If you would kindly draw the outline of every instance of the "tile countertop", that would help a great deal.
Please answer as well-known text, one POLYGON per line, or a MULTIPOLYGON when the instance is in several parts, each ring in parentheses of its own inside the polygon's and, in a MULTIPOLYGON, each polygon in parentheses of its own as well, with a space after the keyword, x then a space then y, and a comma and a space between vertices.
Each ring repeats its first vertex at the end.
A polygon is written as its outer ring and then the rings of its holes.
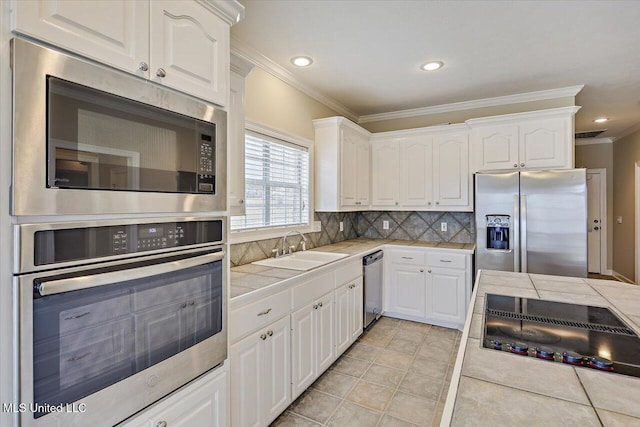
MULTIPOLYGON (((286 287, 290 279, 305 274, 314 274, 325 269, 329 270, 334 263, 330 263, 312 270, 304 271, 267 267, 249 264, 231 268, 230 283, 230 289, 231 307, 253 300, 274 292, 275 288, 286 287)), ((336 262, 362 257, 379 249, 384 245, 393 245, 417 247, 431 247, 446 250, 455 250, 473 253, 476 244, 395 240, 367 239, 357 238, 315 248, 309 251, 337 252, 349 254, 349 256, 336 262)))
POLYGON ((528 357, 521 357, 481 347, 485 294, 490 293, 611 307, 636 333, 640 332, 640 287, 613 281, 492 271, 485 270, 478 274, 474 292, 463 334, 442 419, 441 426, 534 425, 627 426, 640 424, 640 378, 547 362, 528 357))

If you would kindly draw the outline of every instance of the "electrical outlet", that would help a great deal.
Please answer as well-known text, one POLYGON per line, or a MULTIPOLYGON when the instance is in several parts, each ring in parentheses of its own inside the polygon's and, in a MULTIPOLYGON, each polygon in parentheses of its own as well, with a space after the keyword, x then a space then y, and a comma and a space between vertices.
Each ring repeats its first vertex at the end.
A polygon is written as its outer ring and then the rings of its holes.
POLYGON ((442 232, 446 232, 447 230, 447 223, 445 222, 441 222, 441 230, 442 232))
POLYGON ((389 221, 387 220, 383 220, 383 228, 384 230, 388 230, 389 228, 389 221))
POLYGON ((339 224, 339 231, 342 231, 340 232, 344 231, 344 223, 341 221, 339 224))
POLYGON ((617 218, 617 222, 618 224, 622 224, 623 223, 623 219, 622 216, 618 216, 617 218))

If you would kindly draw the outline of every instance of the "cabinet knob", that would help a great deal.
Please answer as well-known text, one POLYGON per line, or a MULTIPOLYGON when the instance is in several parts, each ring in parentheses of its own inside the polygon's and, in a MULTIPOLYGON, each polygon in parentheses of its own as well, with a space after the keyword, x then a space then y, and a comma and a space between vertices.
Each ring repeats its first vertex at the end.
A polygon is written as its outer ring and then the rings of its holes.
POLYGON ((313 308, 317 310, 318 309, 318 305, 316 303, 315 305, 314 303, 313 308))
POLYGON ((161 78, 162 78, 166 77, 166 72, 163 68, 159 68, 156 73, 157 76, 161 78))
POLYGON ((270 331, 267 331, 267 334, 270 338, 273 334, 273 331, 272 330, 268 330, 270 331))
POLYGON ((439 205, 439 201, 436 201, 436 205, 439 205))
POLYGON ((424 273, 424 269, 420 269, 421 274, 423 271, 424 273))
POLYGON ((148 71, 148 64, 145 62, 140 62, 139 66, 139 70, 144 72, 148 71))
POLYGON ((396 206, 400 203, 396 201, 395 204, 396 206))
POLYGON ((243 203, 244 205, 244 200, 242 199, 241 199, 237 202, 242 205, 243 203))
POLYGON ((520 163, 520 166, 523 167, 525 166, 525 163, 520 163))
POLYGON ((428 272, 429 273, 433 272, 429 269, 428 272))
POLYGON ((596 230, 596 231, 600 229, 597 225, 596 227, 595 225, 594 230, 596 230))
POLYGON ((161 421, 157 422, 156 427, 167 427, 167 422, 163 420, 164 421, 161 421))
POLYGON ((320 307, 324 306, 323 305, 323 303, 321 302, 317 305, 320 307))
POLYGON ((515 168, 519 167, 518 166, 518 164, 516 163, 512 166, 515 168))
POLYGON ((260 335, 260 339, 262 340, 266 340, 267 336, 267 335, 263 333, 263 334, 260 335))
POLYGON ((180 307, 182 308, 186 308, 187 304, 188 303, 182 303, 180 307))

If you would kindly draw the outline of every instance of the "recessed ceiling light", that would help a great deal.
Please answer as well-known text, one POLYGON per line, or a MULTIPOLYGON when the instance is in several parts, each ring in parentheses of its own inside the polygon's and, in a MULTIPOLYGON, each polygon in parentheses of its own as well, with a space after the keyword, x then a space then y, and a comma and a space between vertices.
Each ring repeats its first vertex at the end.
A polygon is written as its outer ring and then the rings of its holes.
POLYGON ((598 123, 603 123, 609 120, 607 119, 609 118, 604 118, 604 117, 602 118, 598 118, 594 120, 593 121, 593 122, 598 123))
POLYGON ((431 61, 423 64, 419 67, 424 71, 434 71, 439 69, 443 67, 444 63, 440 61, 431 61))
POLYGON ((312 64, 313 60, 309 57, 305 56, 296 56, 298 57, 293 57, 291 60, 292 64, 293 64, 299 67, 306 67, 312 64))

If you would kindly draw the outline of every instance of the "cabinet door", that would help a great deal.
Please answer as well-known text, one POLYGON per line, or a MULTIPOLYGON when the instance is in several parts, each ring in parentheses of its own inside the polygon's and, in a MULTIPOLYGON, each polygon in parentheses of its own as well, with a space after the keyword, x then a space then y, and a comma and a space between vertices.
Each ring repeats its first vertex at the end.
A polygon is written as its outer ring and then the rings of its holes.
POLYGON ((427 287, 428 293, 427 297, 429 310, 429 317, 449 323, 458 325, 460 327, 464 324, 465 316, 465 271, 453 269, 434 267, 430 267, 427 277, 427 287))
POLYGON ((231 389, 231 424, 238 427, 257 426, 262 425, 261 415, 264 411, 263 407, 265 387, 262 383, 268 379, 263 374, 264 356, 264 341, 260 337, 265 332, 258 332, 246 338, 230 347, 231 389))
POLYGON ((368 140, 363 137, 360 137, 357 143, 357 164, 356 171, 357 169, 356 184, 356 204, 359 206, 365 206, 369 205, 370 199, 369 201, 370 163, 370 148, 368 140))
POLYGON ((396 140, 373 143, 371 147, 372 165, 372 169, 371 173, 372 179, 372 205, 379 206, 395 206, 399 204, 399 144, 396 140))
POLYGON ((525 123, 520 126, 520 144, 519 148, 520 158, 520 167, 527 168, 544 168, 561 167, 565 166, 567 146, 567 144, 571 144, 570 138, 565 137, 567 127, 570 119, 551 119, 525 123))
POLYGON ((225 107, 228 101, 229 63, 229 27, 224 21, 198 2, 189 1, 153 0, 150 9, 150 73, 152 80, 225 107))
POLYGON ((350 343, 354 343, 362 333, 363 329, 363 279, 359 278, 351 284, 352 286, 350 293, 351 298, 349 302, 351 306, 349 313, 350 317, 350 323, 351 328, 350 332, 351 336, 350 343))
POLYGON ((436 207, 457 206, 465 206, 469 205, 469 181, 470 181, 468 161, 468 136, 465 134, 434 136, 434 196, 436 207))
MULTIPOLYGON (((264 342, 264 367, 262 371, 264 392, 263 397, 264 419, 261 425, 267 425, 286 409, 291 402, 291 371, 290 356, 291 352, 290 339, 290 319, 288 315, 286 317, 266 327, 267 338, 264 342)), ((245 411, 252 406, 244 406, 245 411)))
POLYGON ((356 206, 357 198, 357 188, 358 176, 357 171, 358 161, 357 157, 358 153, 358 136, 356 132, 348 128, 343 128, 340 129, 341 135, 341 153, 340 176, 340 205, 343 207, 356 206))
POLYGON ((303 392, 315 379, 316 341, 315 337, 316 331, 314 324, 315 310, 313 305, 308 305, 295 312, 291 316, 291 347, 292 361, 292 397, 295 398, 303 392))
POLYGON ((349 346, 351 343, 351 327, 350 323, 351 313, 351 290, 350 288, 351 284, 345 284, 336 290, 335 294, 336 306, 336 319, 335 323, 336 327, 336 338, 337 356, 341 355, 349 346))
POLYGON ((245 215, 245 209, 245 124, 244 91, 245 81, 243 77, 235 73, 231 73, 230 82, 229 114, 228 119, 228 134, 229 138, 227 146, 229 158, 229 164, 227 169, 229 174, 227 194, 230 215, 245 215))
POLYGON ((519 148, 518 140, 519 136, 518 131, 518 126, 491 126, 478 128, 473 130, 471 135, 473 156, 477 170, 483 171, 513 169, 517 169, 519 162, 518 152, 519 148))
POLYGON ((400 171, 401 193, 401 206, 411 208, 428 208, 432 206, 433 197, 432 142, 432 137, 422 137, 409 139, 401 142, 401 166, 400 171))
POLYGON ((425 277, 424 268, 416 266, 410 266, 392 265, 390 289, 389 294, 390 300, 389 304, 390 308, 389 311, 412 316, 425 317, 425 277))
POLYGON ((149 2, 145 0, 135 1, 117 0, 103 1, 47 0, 21 1, 13 1, 14 23, 13 30, 69 50, 98 61, 143 77, 148 77, 150 71, 141 71, 140 62, 149 62, 149 2))
POLYGON ((335 361, 335 340, 334 323, 335 321, 333 292, 318 300, 318 309, 316 310, 315 317, 316 357, 317 362, 316 371, 316 377, 326 370, 335 361))

